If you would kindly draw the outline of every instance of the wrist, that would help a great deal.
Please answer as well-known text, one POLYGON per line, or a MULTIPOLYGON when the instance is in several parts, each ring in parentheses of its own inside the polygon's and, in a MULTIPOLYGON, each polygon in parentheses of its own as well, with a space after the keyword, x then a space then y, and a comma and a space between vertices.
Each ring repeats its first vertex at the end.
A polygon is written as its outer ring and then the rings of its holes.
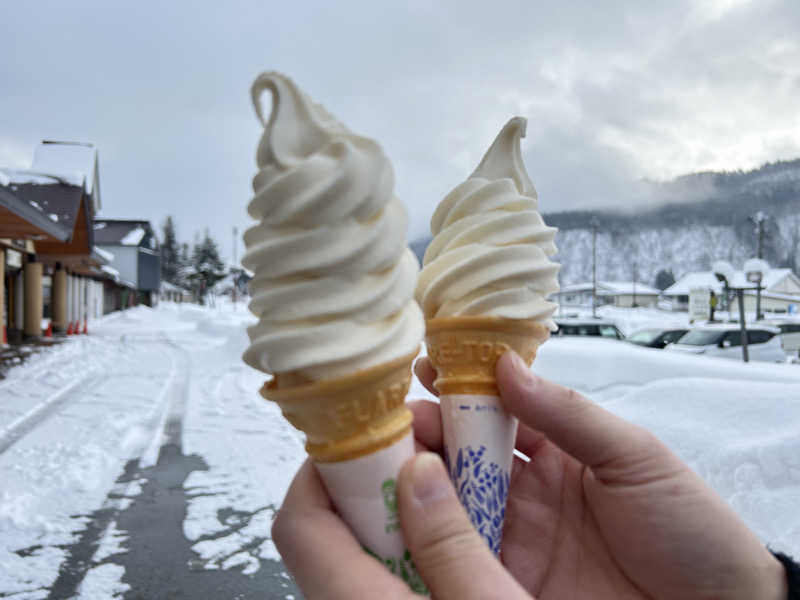
MULTIPOLYGON (((770 552, 769 557, 770 561, 765 569, 764 584, 764 598, 772 600, 785 600, 790 599, 787 571, 782 561, 770 552)), ((784 554, 783 556, 791 562, 784 554)))
POLYGON ((787 590, 784 592, 783 599, 794 600, 800 600, 800 564, 787 555, 780 552, 775 552, 771 551, 775 558, 781 565, 787 590))

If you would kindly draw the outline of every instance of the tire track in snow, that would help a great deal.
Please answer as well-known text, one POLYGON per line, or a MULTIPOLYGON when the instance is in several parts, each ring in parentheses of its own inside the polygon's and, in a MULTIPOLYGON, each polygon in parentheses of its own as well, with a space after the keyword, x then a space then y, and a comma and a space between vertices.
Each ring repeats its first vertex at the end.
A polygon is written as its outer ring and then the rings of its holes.
POLYGON ((77 378, 17 419, 0 431, 0 454, 8 450, 11 446, 45 420, 69 400, 71 395, 85 382, 90 379, 94 380, 90 385, 94 387, 107 378, 94 376, 88 374, 77 378))
POLYGON ((71 598, 76 594, 90 569, 112 562, 109 556, 99 561, 94 560, 95 555, 110 537, 121 513, 128 508, 140 490, 141 482, 147 479, 146 470, 157 462, 163 440, 169 440, 170 423, 178 414, 178 430, 180 430, 180 417, 188 391, 188 377, 191 359, 186 351, 173 343, 165 335, 156 340, 170 349, 171 366, 151 415, 146 421, 148 430, 152 432, 149 440, 139 446, 132 459, 125 465, 122 475, 117 479, 102 506, 90 515, 87 525, 76 542, 64 548, 68 556, 60 566, 58 577, 52 585, 48 597, 54 599, 71 598))

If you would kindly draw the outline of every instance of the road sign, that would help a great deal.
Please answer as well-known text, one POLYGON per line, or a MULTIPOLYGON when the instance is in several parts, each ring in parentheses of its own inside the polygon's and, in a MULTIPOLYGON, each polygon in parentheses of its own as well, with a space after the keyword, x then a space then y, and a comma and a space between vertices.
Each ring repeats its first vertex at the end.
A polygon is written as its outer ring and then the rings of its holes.
POLYGON ((710 319, 710 298, 711 290, 708 288, 692 288, 689 294, 689 318, 690 322, 704 320, 710 319))

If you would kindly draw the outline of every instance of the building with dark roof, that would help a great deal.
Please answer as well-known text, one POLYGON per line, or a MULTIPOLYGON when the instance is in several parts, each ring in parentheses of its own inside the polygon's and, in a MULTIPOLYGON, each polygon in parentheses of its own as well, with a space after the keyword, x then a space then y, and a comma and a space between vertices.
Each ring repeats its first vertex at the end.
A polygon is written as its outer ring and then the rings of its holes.
POLYGON ((32 169, 0 169, 0 300, 0 321, 11 336, 24 334, 33 337, 41 334, 43 317, 51 317, 53 329, 72 332, 80 329, 86 332, 87 320, 106 311, 103 306, 102 281, 110 277, 103 269, 109 258, 96 251, 92 222, 101 205, 97 151, 92 144, 44 141, 35 149, 32 169))
POLYGON ((121 279, 131 284, 138 294, 138 301, 152 307, 157 302, 161 282, 160 271, 160 247, 154 230, 149 221, 120 219, 95 219, 93 226, 94 241, 98 248, 114 254, 110 265, 118 271, 121 279))

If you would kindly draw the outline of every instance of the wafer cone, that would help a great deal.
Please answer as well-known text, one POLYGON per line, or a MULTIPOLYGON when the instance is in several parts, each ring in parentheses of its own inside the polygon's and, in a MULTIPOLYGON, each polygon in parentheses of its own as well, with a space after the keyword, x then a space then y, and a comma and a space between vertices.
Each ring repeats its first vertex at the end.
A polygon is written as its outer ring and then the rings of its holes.
POLYGON ((288 375, 279 375, 264 385, 261 392, 264 397, 279 404, 284 415, 291 424, 305 433, 307 438, 306 451, 317 462, 338 462, 364 456, 391 445, 410 431, 413 416, 404 403, 411 381, 411 365, 415 357, 415 353, 387 363, 334 379, 297 384, 298 378, 288 375))
POLYGON ((457 492, 475 527, 493 551, 499 554, 518 421, 506 412, 499 398, 495 374, 496 361, 509 350, 515 351, 529 366, 534 361, 538 348, 550 336, 547 326, 535 321, 476 316, 436 318, 427 321, 426 342, 429 356, 438 374, 434 384, 440 395, 446 463, 457 492))
POLYGON ((438 376, 434 384, 440 394, 481 394, 498 395, 495 376, 496 361, 506 352, 512 349, 530 366, 535 358, 538 347, 550 336, 547 326, 537 321, 475 316, 471 317, 447 317, 426 320, 426 342, 429 357, 435 368, 438 376))
POLYGON ((397 509, 395 479, 403 465, 415 452, 411 427, 413 416, 404 403, 411 379, 411 366, 416 353, 336 379, 310 382, 295 374, 281 374, 265 384, 260 391, 264 397, 279 404, 286 419, 307 435, 306 447, 340 515, 367 551, 386 565, 389 570, 403 578, 414 591, 425 593, 426 589, 414 566, 402 537, 397 509))

